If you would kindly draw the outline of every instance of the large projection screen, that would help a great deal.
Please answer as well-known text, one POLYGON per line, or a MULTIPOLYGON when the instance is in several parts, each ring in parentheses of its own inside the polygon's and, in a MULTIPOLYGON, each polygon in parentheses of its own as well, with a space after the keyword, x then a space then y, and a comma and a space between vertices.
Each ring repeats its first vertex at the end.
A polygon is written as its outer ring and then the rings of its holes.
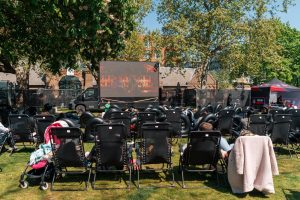
POLYGON ((103 97, 158 97, 159 89, 159 69, 154 67, 155 63, 149 62, 132 62, 110 61, 105 61, 100 63, 100 96, 103 97))

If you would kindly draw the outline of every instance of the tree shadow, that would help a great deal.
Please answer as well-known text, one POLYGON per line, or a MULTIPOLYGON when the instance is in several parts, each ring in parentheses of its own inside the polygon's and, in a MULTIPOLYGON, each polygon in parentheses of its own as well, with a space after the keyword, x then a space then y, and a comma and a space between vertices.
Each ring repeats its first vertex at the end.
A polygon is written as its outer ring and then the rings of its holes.
POLYGON ((5 192, 0 193, 1 200, 2 199, 6 198, 4 197, 9 197, 9 195, 16 193, 18 193, 21 189, 15 186, 17 185, 13 184, 11 185, 7 188, 11 188, 10 189, 3 191, 5 192))
POLYGON ((297 192, 295 189, 282 189, 283 192, 287 200, 296 200, 300 199, 300 193, 299 189, 297 192))

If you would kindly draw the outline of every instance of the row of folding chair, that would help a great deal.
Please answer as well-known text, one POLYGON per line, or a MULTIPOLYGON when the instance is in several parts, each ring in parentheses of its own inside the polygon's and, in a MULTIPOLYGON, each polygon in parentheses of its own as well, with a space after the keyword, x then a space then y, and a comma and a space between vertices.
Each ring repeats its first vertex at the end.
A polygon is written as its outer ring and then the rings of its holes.
MULTIPOLYGON (((136 139, 141 138, 141 127, 142 127, 144 123, 155 122, 156 122, 156 113, 152 112, 141 112, 137 113, 137 122, 136 124, 135 131, 132 132, 130 127, 131 123, 131 117, 129 112, 125 111, 114 111, 109 114, 109 116, 106 120, 106 122, 111 123, 121 123, 125 125, 126 131, 126 138, 128 139, 132 139, 135 141, 136 139)), ((181 116, 180 118, 181 112, 178 110, 167 110, 165 111, 166 115, 166 122, 170 123, 171 127, 171 132, 173 137, 180 137, 181 131, 181 116)), ((94 130, 90 130, 91 128, 91 127, 87 127, 88 132, 94 134, 94 130)), ((98 124, 103 123, 98 120, 99 122, 98 124)), ((93 129, 96 127, 92 127, 93 129)))
MULTIPOLYGON (((88 165, 89 162, 85 156, 84 147, 82 140, 82 133, 80 129, 76 128, 51 128, 52 136, 51 144, 53 149, 54 163, 57 175, 53 177, 51 186, 52 190, 55 181, 55 177, 64 174, 86 174, 85 182, 86 184, 84 189, 86 189, 92 173, 93 174, 92 189, 100 189, 96 183, 98 175, 109 173, 120 173, 124 174, 128 173, 129 179, 126 183, 126 188, 130 188, 132 170, 137 174, 137 187, 140 188, 140 172, 151 171, 162 171, 167 172, 172 176, 171 180, 171 184, 166 186, 174 186, 174 173, 172 164, 171 133, 168 123, 145 123, 142 127, 142 134, 139 147, 137 151, 137 158, 138 162, 134 163, 130 151, 129 147, 126 142, 125 126, 121 124, 107 124, 97 125, 95 133, 94 160, 91 165, 88 165), (162 163, 162 167, 155 167, 162 163), (70 169, 76 168, 76 171, 70 169)), ((217 163, 219 159, 219 145, 221 136, 220 132, 210 131, 212 132, 191 132, 186 150, 180 158, 180 167, 182 174, 182 186, 185 186, 184 179, 184 172, 193 172, 198 171, 213 172, 217 172, 217 163), (206 169, 200 168, 193 168, 197 165, 204 165, 207 164, 210 166, 206 169)))
MULTIPOLYGON (((275 146, 279 144, 280 145, 285 145, 288 149, 291 157, 292 155, 291 151, 292 149, 298 158, 296 150, 293 145, 289 148, 290 140, 290 136, 292 132, 298 129, 299 130, 300 125, 297 121, 297 118, 299 118, 299 116, 290 114, 276 114, 273 116, 271 116, 267 114, 255 114, 250 116, 248 129, 252 131, 254 133, 258 135, 268 135, 270 136, 272 141, 275 146)), ((298 110, 295 110, 297 114, 298 114, 298 110)))
POLYGON ((32 118, 31 119, 28 115, 22 114, 12 114, 8 116, 10 132, 11 133, 13 145, 17 143, 22 143, 25 148, 25 142, 36 143, 36 146, 37 145, 44 142, 44 133, 46 129, 49 125, 55 121, 55 116, 51 115, 36 115, 32 118), (33 136, 34 131, 36 134, 36 136, 33 136))

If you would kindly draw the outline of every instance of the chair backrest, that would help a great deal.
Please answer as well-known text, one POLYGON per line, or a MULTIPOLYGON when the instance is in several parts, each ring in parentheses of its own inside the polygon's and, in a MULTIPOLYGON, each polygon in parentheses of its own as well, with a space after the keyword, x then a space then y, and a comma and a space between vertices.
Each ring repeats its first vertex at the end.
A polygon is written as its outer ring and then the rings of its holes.
POLYGON ((187 148, 184 152, 184 155, 183 164, 188 165, 195 165, 210 164, 214 166, 216 166, 217 163, 219 158, 219 148, 221 136, 221 133, 218 131, 192 131, 190 134, 188 143, 187 148))
POLYGON ((130 113, 125 111, 115 111, 111 113, 110 118, 111 119, 109 119, 111 123, 119 123, 124 124, 126 132, 126 134, 125 132, 127 138, 130 138, 131 134, 130 136, 130 124, 131 120, 130 113))
POLYGON ((141 129, 144 123, 146 123, 155 122, 156 120, 156 113, 154 112, 139 112, 137 115, 137 129, 138 133, 137 137, 141 137, 141 129))
POLYGON ((35 117, 34 115, 35 123, 35 130, 38 136, 39 143, 45 142, 44 141, 44 134, 47 127, 55 121, 55 117, 52 115, 36 115, 35 117))
POLYGON ((35 115, 34 118, 36 120, 38 119, 42 119, 54 122, 56 119, 54 115, 35 115))
POLYGON ((222 133, 229 133, 229 135, 232 131, 233 121, 233 117, 235 113, 236 112, 232 109, 224 109, 219 112, 218 123, 218 128, 221 132, 222 133))
POLYGON ((167 163, 171 163, 171 139, 170 124, 168 123, 145 123, 142 127, 142 136, 143 140, 142 145, 142 153, 143 157, 142 162, 144 164, 152 164, 167 163))
POLYGON ((79 128, 71 127, 54 127, 56 128, 51 128, 52 135, 50 136, 51 140, 50 139, 53 153, 53 157, 55 162, 55 166, 58 168, 71 167, 82 167, 86 168, 84 148, 82 138, 82 133, 80 129, 79 128), (53 142, 56 141, 56 143, 53 142))
POLYGON ((174 109, 170 109, 172 110, 167 110, 165 111, 166 117, 166 122, 170 123, 172 131, 173 136, 181 136, 181 111, 177 109, 176 110, 174 109))
POLYGON ((22 114, 11 114, 13 115, 9 115, 9 127, 13 136, 15 142, 31 142, 32 140, 31 129, 31 125, 30 120, 28 115, 22 114))
POLYGON ((96 158, 96 169, 102 169, 101 166, 115 166, 118 168, 123 166, 127 164, 128 159, 126 159, 127 154, 126 141, 126 129, 124 124, 117 123, 119 124, 105 124, 97 125, 95 131, 96 129, 95 136, 96 158))
POLYGON ((292 116, 291 129, 295 131, 298 130, 299 132, 300 128, 300 109, 294 109, 290 111, 290 113, 292 116))
POLYGON ((266 114, 252 114, 254 115, 250 115, 249 124, 249 130, 255 134, 260 135, 266 135, 266 129, 268 121, 268 115, 266 114))
POLYGON ((288 137, 290 133, 291 115, 283 114, 276 114, 278 115, 274 115, 274 119, 272 131, 271 135, 271 139, 273 143, 286 144, 288 143, 288 137))
POLYGON ((270 111, 269 109, 269 114, 273 115, 271 116, 274 117, 276 115, 280 114, 284 114, 284 110, 282 109, 271 109, 270 111))

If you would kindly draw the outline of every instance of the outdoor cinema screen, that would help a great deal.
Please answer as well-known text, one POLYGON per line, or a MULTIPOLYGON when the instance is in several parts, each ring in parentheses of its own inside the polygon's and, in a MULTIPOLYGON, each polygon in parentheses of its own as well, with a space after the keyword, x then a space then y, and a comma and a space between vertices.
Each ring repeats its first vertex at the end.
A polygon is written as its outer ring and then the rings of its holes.
POLYGON ((148 62, 132 62, 110 61, 105 61, 100 63, 100 96, 103 97, 158 97, 159 89, 159 69, 153 66, 156 63, 148 62))

